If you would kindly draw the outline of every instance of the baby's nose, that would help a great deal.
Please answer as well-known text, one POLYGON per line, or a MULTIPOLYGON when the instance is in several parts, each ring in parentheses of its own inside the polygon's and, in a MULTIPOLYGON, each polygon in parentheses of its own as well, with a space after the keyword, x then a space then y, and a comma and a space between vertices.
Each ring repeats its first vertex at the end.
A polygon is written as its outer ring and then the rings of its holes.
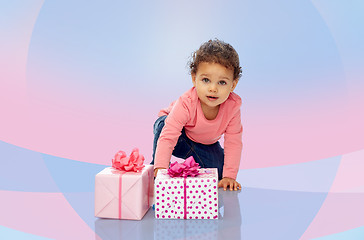
POLYGON ((209 90, 211 92, 216 92, 217 90, 217 86, 215 84, 211 84, 209 90))

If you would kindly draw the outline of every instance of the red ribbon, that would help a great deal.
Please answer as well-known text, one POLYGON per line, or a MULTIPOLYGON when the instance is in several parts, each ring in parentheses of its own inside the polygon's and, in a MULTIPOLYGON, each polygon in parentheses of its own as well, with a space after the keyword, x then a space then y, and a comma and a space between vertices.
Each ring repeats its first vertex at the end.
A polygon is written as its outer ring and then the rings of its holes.
POLYGON ((187 219, 187 177, 189 176, 194 177, 199 175, 200 174, 198 170, 200 168, 199 164, 195 162, 195 161, 192 155, 185 160, 182 164, 177 162, 177 161, 171 164, 170 168, 168 170, 168 175, 171 177, 184 177, 184 219, 187 219))
POLYGON ((176 161, 171 164, 169 170, 168 168, 168 173, 170 177, 185 177, 189 176, 194 177, 198 175, 199 175, 198 169, 200 168, 199 164, 195 162, 193 156, 189 156, 183 163, 179 163, 176 161))
POLYGON ((138 148, 134 148, 131 153, 128 157, 124 151, 119 151, 117 152, 112 160, 112 165, 115 169, 127 171, 139 172, 143 169, 144 165, 144 157, 143 155, 139 153, 139 149, 138 148))
POLYGON ((184 219, 187 219, 187 198, 186 194, 187 196, 186 192, 187 193, 186 187, 187 187, 186 181, 187 177, 184 177, 184 219))
POLYGON ((149 202, 150 196, 150 191, 151 187, 150 182, 150 173, 148 170, 148 196, 147 200, 148 204, 148 209, 150 205, 150 200, 149 202))
MULTIPOLYGON (((122 209, 122 175, 123 175, 128 172, 124 171, 119 171, 119 195, 118 193, 119 199, 119 214, 119 219, 121 219, 122 209)), ((151 194, 150 190, 151 188, 150 173, 151 172, 147 171, 148 177, 148 196, 147 201, 148 207, 149 209, 150 203, 150 194, 151 194)))
POLYGON ((122 203, 121 196, 122 198, 122 175, 126 173, 125 171, 120 171, 119 176, 119 219, 121 219, 121 215, 122 203))
MULTIPOLYGON (((120 171, 119 176, 119 219, 121 219, 121 214, 122 202, 121 198, 122 194, 122 183, 121 176, 128 171, 133 172, 141 172, 144 167, 144 157, 143 155, 139 153, 139 149, 138 148, 134 148, 131 153, 128 157, 124 151, 119 151, 117 152, 112 160, 112 167, 120 171)), ((148 185, 150 185, 149 175, 149 171, 148 174, 148 185)), ((149 194, 150 194, 148 189, 148 206, 149 204, 149 194)))

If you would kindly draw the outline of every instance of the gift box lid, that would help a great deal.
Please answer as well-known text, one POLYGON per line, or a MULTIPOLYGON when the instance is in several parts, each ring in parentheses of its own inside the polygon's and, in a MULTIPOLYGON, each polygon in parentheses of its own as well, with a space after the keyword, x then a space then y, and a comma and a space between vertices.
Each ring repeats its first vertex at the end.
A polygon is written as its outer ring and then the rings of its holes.
MULTIPOLYGON (((200 175, 193 177, 188 177, 190 180, 190 178, 193 179, 198 178, 196 179, 205 178, 217 178, 218 176, 217 168, 202 168, 198 170, 200 174, 200 175)), ((173 177, 173 178, 168 174, 168 170, 166 169, 162 169, 158 170, 158 175, 157 173, 156 179, 182 179, 185 177, 173 177)))

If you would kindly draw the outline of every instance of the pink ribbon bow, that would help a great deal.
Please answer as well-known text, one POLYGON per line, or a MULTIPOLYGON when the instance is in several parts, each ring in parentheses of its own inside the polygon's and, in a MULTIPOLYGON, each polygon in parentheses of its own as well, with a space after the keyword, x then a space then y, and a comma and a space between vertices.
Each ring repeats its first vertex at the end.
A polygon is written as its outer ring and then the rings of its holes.
POLYGON ((144 156, 141 154, 139 154, 139 150, 140 149, 137 148, 133 149, 129 157, 128 157, 124 151, 118 151, 115 155, 115 156, 112 160, 112 167, 119 170, 130 171, 138 172, 142 170, 144 166, 144 156))
POLYGON ((173 162, 168 170, 168 174, 172 177, 187 177, 189 176, 194 177, 198 175, 199 175, 198 169, 200 168, 199 164, 195 162, 195 161, 192 155, 190 157, 186 159, 184 163, 173 162))

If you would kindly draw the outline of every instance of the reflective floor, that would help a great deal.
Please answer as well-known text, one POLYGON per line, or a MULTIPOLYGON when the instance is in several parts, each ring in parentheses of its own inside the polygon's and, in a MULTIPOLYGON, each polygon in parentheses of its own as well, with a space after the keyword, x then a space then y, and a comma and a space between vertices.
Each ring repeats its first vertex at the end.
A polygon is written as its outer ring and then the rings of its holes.
POLYGON ((218 220, 180 220, 158 219, 154 219, 154 210, 150 209, 142 221, 126 221, 103 219, 97 219, 95 222, 95 232, 103 239, 162 239, 222 239, 222 237, 228 237, 228 239, 241 239, 241 227, 242 223, 239 204, 239 195, 243 192, 223 192, 221 189, 219 193, 220 212, 218 220), (225 202, 229 207, 224 206, 225 202))
MULTIPOLYGON (((95 233, 103 239, 197 239, 280 239, 364 239, 364 227, 355 230, 355 232, 347 232, 339 234, 335 234, 320 238, 310 238, 310 233, 306 231, 315 217, 325 199, 328 194, 322 193, 308 193, 250 188, 244 188, 242 191, 234 192, 219 190, 219 220, 169 220, 155 219, 152 208, 146 215, 142 221, 136 221, 97 219, 95 222, 95 233)), ((326 226, 326 231, 330 231, 334 233, 338 230, 333 226, 326 226)))
POLYGON ((281 240, 310 239, 332 240, 341 239, 364 239, 364 186, 363 182, 364 161, 364 150, 336 157, 305 163, 258 169, 239 170, 238 180, 243 186, 242 191, 232 192, 219 190, 219 220, 165 220, 154 218, 154 209, 150 209, 141 221, 100 219, 94 217, 94 176, 106 166, 70 160, 40 153, 0 142, 0 167, 2 171, 0 177, 0 239, 169 239, 277 239, 281 240))

